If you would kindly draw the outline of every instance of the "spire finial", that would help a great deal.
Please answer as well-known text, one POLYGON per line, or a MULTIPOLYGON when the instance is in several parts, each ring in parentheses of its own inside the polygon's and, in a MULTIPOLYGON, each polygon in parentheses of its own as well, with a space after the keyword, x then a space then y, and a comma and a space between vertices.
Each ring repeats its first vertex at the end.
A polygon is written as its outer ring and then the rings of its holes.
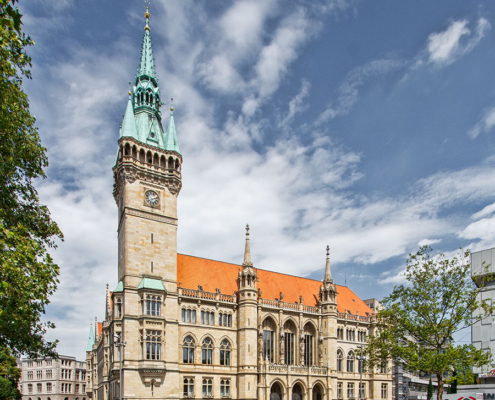
POLYGON ((244 258, 243 267, 252 267, 253 265, 251 261, 250 242, 249 235, 249 231, 250 229, 248 223, 246 226, 246 236, 245 251, 244 258))
POLYGON ((331 278, 330 259, 330 249, 328 245, 327 244, 326 251, 326 265, 325 270, 324 283, 333 283, 332 276, 331 278))
POLYGON ((174 111, 173 102, 173 97, 171 97, 171 104, 170 111, 173 112, 174 111))
POLYGON ((131 96, 132 94, 131 89, 131 85, 132 85, 131 81, 127 82, 129 83, 128 95, 131 96))
POLYGON ((146 24, 144 29, 149 31, 150 30, 149 23, 150 16, 149 9, 149 4, 150 4, 149 0, 145 0, 146 8, 145 14, 144 15, 146 24))

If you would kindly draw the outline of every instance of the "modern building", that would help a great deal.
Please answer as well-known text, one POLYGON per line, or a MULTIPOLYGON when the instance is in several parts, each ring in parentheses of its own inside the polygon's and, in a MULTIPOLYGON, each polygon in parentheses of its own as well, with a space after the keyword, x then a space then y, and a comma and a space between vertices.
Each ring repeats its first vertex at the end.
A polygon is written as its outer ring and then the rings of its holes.
POLYGON ((154 66, 149 23, 150 15, 147 8, 141 60, 121 126, 116 162, 113 168, 115 198, 118 210, 118 281, 113 292, 107 291, 107 301, 104 320, 91 329, 87 350, 88 394, 93 400, 222 398, 271 400, 392 399, 392 365, 368 372, 363 372, 360 348, 375 328, 373 312, 350 288, 334 284, 331 274, 329 249, 327 249, 323 280, 319 281, 258 269, 252 263, 248 226, 246 233, 243 264, 232 264, 177 253, 177 200, 182 186, 181 167, 183 160, 179 147, 172 108, 167 129, 162 128, 161 95, 154 66))
MULTIPOLYGON (((493 316, 489 316, 477 322, 471 327, 471 340, 473 345, 478 349, 483 349, 489 351, 494 357, 495 353, 495 325, 493 320, 493 316)), ((495 248, 471 253, 471 276, 476 284, 480 284, 480 278, 487 277, 495 277, 495 248)), ((483 383, 495 385, 495 369, 494 364, 480 368, 473 368, 473 373, 478 374, 483 383)), ((495 279, 484 282, 485 287, 479 295, 478 300, 487 300, 491 303, 495 302, 495 279)))
POLYGON ((20 366, 22 372, 19 386, 22 396, 22 400, 86 400, 86 363, 83 361, 77 361, 75 357, 62 356, 57 359, 48 358, 35 360, 31 359, 22 359, 20 366))

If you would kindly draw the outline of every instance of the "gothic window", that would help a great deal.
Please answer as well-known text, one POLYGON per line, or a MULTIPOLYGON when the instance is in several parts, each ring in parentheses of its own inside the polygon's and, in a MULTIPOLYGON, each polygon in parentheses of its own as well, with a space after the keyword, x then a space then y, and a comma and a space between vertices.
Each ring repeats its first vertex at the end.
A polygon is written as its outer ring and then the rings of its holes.
POLYGON ((295 350, 296 352, 295 346, 296 328, 293 322, 289 320, 285 323, 284 328, 284 363, 288 365, 293 365, 295 362, 295 350))
POLYGON ((79 384, 75 384, 75 392, 76 394, 79 393, 79 384))
POLYGON ((42 385, 43 384, 39 383, 37 385, 37 393, 42 393, 42 385))
POLYGON ((347 359, 347 372, 354 372, 354 361, 355 357, 353 352, 351 350, 348 354, 347 359))
POLYGON ((347 386, 347 398, 351 399, 354 398, 354 383, 348 383, 347 386))
POLYGON ((146 330, 145 348, 146 352, 145 357, 149 360, 159 360, 161 353, 161 336, 159 331, 151 330, 146 330))
POLYGON ((341 350, 338 350, 337 353, 337 371, 341 372, 343 370, 342 366, 343 368, 342 362, 343 364, 343 354, 341 350))
POLYGON ((37 379, 40 380, 42 379, 42 372, 43 371, 39 370, 36 375, 37 375, 37 379))
POLYGON ((381 386, 381 399, 387 399, 388 385, 386 383, 382 383, 381 386))
POLYGON ((192 323, 196 323, 196 310, 191 309, 187 309, 183 308, 181 311, 182 322, 192 323))
POLYGON ((337 328, 337 339, 343 339, 343 333, 344 329, 342 328, 337 328))
POLYGON ((273 322, 269 319, 264 320, 263 335, 263 360, 267 360, 272 363, 274 362, 275 348, 275 331, 273 322))
POLYGON ((314 329, 312 325, 308 323, 305 327, 304 330, 304 364, 308 366, 313 365, 314 361, 314 355, 313 357, 314 347, 314 341, 315 333, 314 329))
POLYGON ((366 398, 366 396, 365 383, 360 383, 359 394, 359 398, 362 399, 366 398))
POLYGON ((220 347, 220 365, 230 365, 230 349, 231 349, 229 341, 225 339, 221 342, 220 347))
POLYGON ((183 363, 190 363, 190 364, 194 363, 194 349, 195 345, 194 341, 191 336, 187 336, 184 340, 183 345, 183 363))
POLYGON ((338 382, 337 387, 337 397, 338 399, 342 399, 343 397, 343 386, 342 382, 338 382))
POLYGON ((229 314, 223 313, 219 313, 219 326, 231 327, 232 325, 232 316, 229 314))
POLYGON ((203 397, 212 397, 212 379, 210 378, 206 378, 208 379, 203 379, 202 384, 202 393, 203 397))
POLYGON ((51 393, 52 391, 52 383, 47 383, 46 386, 47 393, 51 393))
POLYGON ((161 296, 149 295, 146 296, 145 305, 145 314, 148 315, 156 316, 160 316, 161 312, 161 296))
POLYGON ((202 345, 202 364, 212 365, 212 358, 213 344, 211 339, 209 338, 205 338, 202 345))
POLYGON ((220 393, 221 397, 229 397, 230 395, 230 379, 221 379, 220 384, 220 393))
POLYGON ((28 393, 32 393, 33 391, 33 385, 31 384, 26 385, 28 386, 28 393))
POLYGON ((194 379, 192 378, 184 378, 183 385, 183 395, 189 397, 193 397, 194 395, 194 379))
POLYGON ((116 316, 117 318, 121 318, 122 314, 122 301, 119 297, 116 302, 116 316))
POLYGON ((385 362, 382 362, 380 365, 380 373, 386 373, 387 371, 387 366, 385 362))
POLYGON ((214 312, 206 311, 201 310, 201 324, 206 325, 214 325, 214 312))

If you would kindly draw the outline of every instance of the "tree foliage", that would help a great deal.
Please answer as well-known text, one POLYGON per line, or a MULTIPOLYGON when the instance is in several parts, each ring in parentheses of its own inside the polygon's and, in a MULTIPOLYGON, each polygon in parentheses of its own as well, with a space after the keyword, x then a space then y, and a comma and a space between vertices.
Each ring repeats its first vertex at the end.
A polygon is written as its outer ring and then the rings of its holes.
POLYGON ((31 356, 46 355, 57 355, 54 351, 56 343, 51 343, 44 340, 43 336, 47 329, 54 326, 50 322, 42 323, 41 318, 49 301, 49 297, 57 288, 59 269, 48 253, 48 249, 54 247, 57 239, 62 239, 62 235, 57 225, 51 218, 48 208, 39 203, 38 194, 33 184, 33 179, 45 177, 44 169, 48 166, 46 150, 41 144, 34 116, 30 114, 28 97, 22 89, 22 78, 31 78, 31 60, 24 50, 35 43, 21 31, 21 15, 16 7, 17 0, 0 0, 0 202, 0 346, 8 346, 14 354, 26 353, 31 356))
POLYGON ((21 371, 17 366, 15 357, 12 356, 8 348, 4 347, 0 347, 0 400, 9 400, 13 399, 20 400, 22 396, 19 390, 17 389, 19 380, 21 376, 21 371))
POLYGON ((480 287, 476 286, 470 276, 470 251, 464 252, 449 260, 444 255, 432 256, 430 247, 424 246, 415 254, 409 257, 405 274, 406 284, 396 286, 391 294, 383 300, 384 309, 378 312, 378 325, 375 334, 369 335, 367 348, 368 366, 373 368, 385 360, 402 360, 405 369, 411 372, 423 372, 436 375, 438 382, 437 399, 442 399, 444 384, 443 373, 464 370, 474 366, 480 367, 489 363, 490 354, 471 345, 456 345, 453 340, 453 335, 460 330, 470 326, 481 319, 493 313, 495 307, 479 296, 487 278, 476 278, 480 287))

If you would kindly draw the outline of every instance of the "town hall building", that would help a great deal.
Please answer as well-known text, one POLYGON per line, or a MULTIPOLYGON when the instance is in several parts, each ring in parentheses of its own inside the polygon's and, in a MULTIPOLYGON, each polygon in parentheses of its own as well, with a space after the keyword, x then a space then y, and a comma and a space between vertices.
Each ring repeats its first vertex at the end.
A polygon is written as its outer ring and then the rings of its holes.
POLYGON ((248 227, 246 231, 244 259, 237 265, 177 253, 177 203, 182 184, 181 171, 183 156, 179 148, 172 107, 167 128, 162 127, 162 97, 154 67, 149 24, 150 15, 147 9, 140 65, 121 125, 116 162, 113 168, 114 184, 113 194, 118 208, 118 281, 113 292, 107 291, 107 301, 104 320, 91 329, 87 350, 87 394, 92 400, 141 399, 238 399, 281 400, 392 399, 393 394, 391 365, 370 371, 363 370, 361 350, 367 336, 376 329, 373 311, 347 287, 336 285, 332 279, 328 246, 323 281, 318 281, 259 269, 252 263, 248 227))

